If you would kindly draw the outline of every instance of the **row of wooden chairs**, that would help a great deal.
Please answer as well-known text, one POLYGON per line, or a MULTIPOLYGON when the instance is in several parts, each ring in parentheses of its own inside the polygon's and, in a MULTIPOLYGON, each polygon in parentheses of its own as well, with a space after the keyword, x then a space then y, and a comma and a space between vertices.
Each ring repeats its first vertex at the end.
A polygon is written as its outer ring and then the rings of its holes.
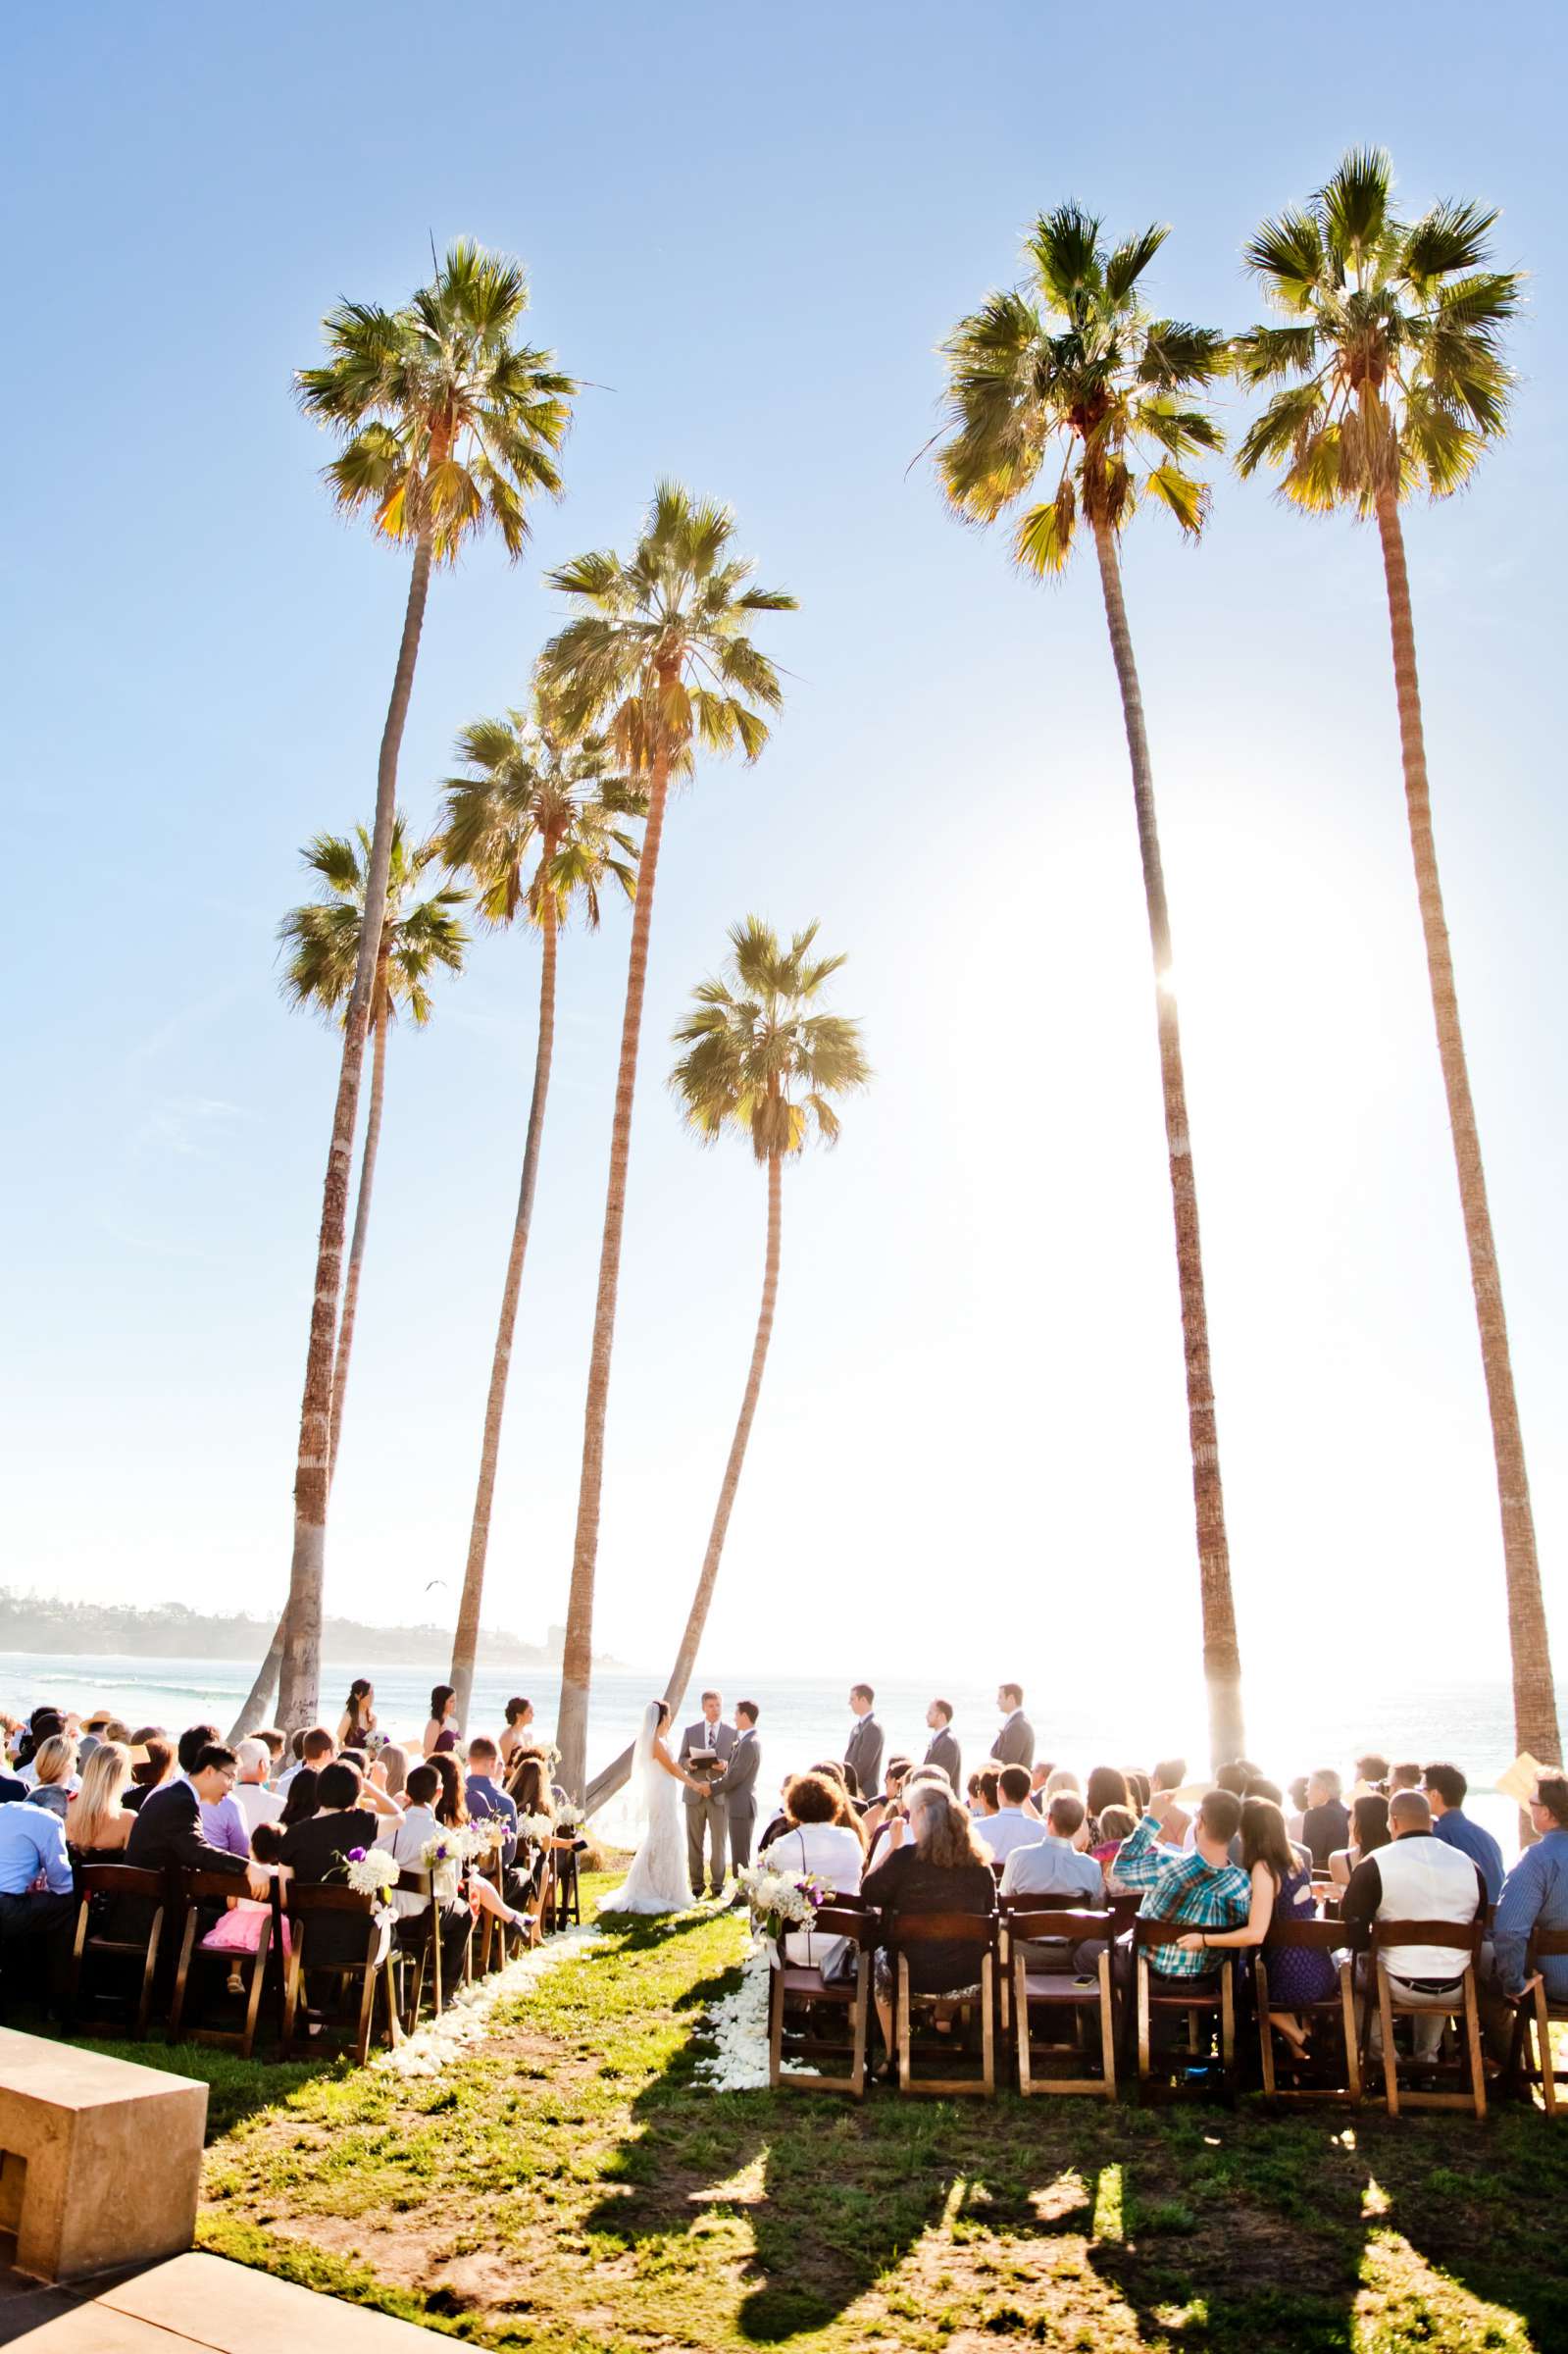
MULTIPOLYGON (((1216 1953, 1214 1971, 1190 1983, 1164 1976, 1150 1967, 1153 1950, 1174 1943, 1189 1924, 1129 1917, 1130 1899, 1091 1911, 1026 1897, 1001 1900, 996 1914, 880 1916, 856 1900, 842 1899, 817 1913, 814 1927, 824 1938, 844 1938, 855 1951, 853 1975, 825 1981, 820 1970, 779 1957, 770 1985, 770 2083, 776 2088, 840 2091, 861 2099, 866 2083, 872 1951, 881 1944, 893 1963, 895 2046, 900 2089, 910 2093, 990 2096, 995 2091, 997 2032, 1013 2043, 1019 2091, 1116 2098, 1117 2024, 1110 1947, 1127 1932, 1134 1975, 1138 2082, 1142 2093, 1156 2076, 1153 2024, 1161 2017, 1185 2025, 1187 2056, 1196 2060, 1218 2036, 1220 2084, 1233 2095, 1239 2087, 1235 1951, 1216 1953), (914 2023, 921 2011, 935 2013, 941 2026, 981 2031, 979 2072, 927 2073, 917 2068, 914 2023), (962 1994, 923 1997, 912 1987, 909 1958, 925 1944, 964 1949, 974 1955, 975 1983, 962 1994), (1094 1967, 1084 1971, 1051 1966, 1039 1946, 1091 1949, 1094 1967), (1062 2024, 1071 2018, 1073 2034, 1037 2043, 1036 2022, 1062 2024)), ((1469 2108, 1484 2118, 1487 2100, 1476 1991, 1483 1924, 1376 1923, 1367 1956, 1368 1996, 1358 2016, 1352 1962, 1333 1920, 1281 1923, 1254 1956, 1259 2064, 1265 2097, 1360 2103, 1370 2061, 1373 2020, 1379 2021, 1385 2101, 1391 2116, 1404 2107, 1469 2108), (1342 2067, 1338 2079, 1318 2066, 1305 2072, 1290 2053, 1284 2082, 1270 2014, 1269 1958, 1289 1949, 1324 1952, 1336 1958, 1336 1988, 1316 2003, 1289 2005, 1340 2043, 1342 2067), (1398 1981, 1398 1955, 1411 1946, 1439 1946, 1468 1957, 1457 1996, 1424 1997, 1398 1981), (1452 2059, 1404 2060, 1396 2049, 1395 2021, 1437 2013, 1461 2022, 1462 2038, 1452 2059)), ((1518 2010, 1512 2069, 1529 2084, 1540 2083, 1548 2118, 1568 2071, 1554 2068, 1549 2025, 1568 2019, 1568 2004, 1552 2004, 1540 1986, 1518 2010)), ((1539 1932, 1530 1949, 1527 1975, 1549 1956, 1568 1954, 1568 1933, 1539 1932)))

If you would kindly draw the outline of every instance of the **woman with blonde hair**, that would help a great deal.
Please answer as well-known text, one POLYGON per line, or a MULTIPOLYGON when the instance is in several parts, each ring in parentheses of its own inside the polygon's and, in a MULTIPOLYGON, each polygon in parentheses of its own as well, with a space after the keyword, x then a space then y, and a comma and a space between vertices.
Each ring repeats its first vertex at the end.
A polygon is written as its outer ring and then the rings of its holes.
POLYGON ((48 1809, 65 1820, 74 1792, 71 1787, 76 1775, 76 1743, 63 1733, 47 1736, 37 1747, 32 1760, 36 1782, 29 1793, 30 1803, 48 1809))
POLYGON ((83 1766, 78 1793, 68 1804, 65 1819, 67 1841, 87 1861, 107 1860, 124 1850, 136 1817, 122 1805, 131 1769, 127 1747, 108 1738, 101 1740, 83 1766))

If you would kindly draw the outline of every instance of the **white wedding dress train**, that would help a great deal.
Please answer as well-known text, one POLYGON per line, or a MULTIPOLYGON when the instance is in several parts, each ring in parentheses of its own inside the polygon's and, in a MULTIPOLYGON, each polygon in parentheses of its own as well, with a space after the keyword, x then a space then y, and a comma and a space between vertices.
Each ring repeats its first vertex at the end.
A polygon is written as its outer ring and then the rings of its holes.
POLYGON ((632 1773, 640 1777, 644 1821, 643 1835, 626 1881, 603 1900, 601 1909, 608 1912, 658 1915, 685 1910, 692 1902, 688 1884, 685 1831, 679 1781, 663 1768, 652 1752, 659 1721, 658 1704, 650 1704, 638 1738, 632 1773))

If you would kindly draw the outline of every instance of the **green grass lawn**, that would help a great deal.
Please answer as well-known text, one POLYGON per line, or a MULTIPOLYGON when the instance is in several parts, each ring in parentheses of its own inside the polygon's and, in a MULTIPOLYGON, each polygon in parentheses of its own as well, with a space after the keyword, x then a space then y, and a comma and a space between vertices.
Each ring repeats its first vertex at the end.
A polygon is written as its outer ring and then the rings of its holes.
POLYGON ((782 2346, 819 2354, 850 2349, 1568 2349, 1568 2132, 1534 2113, 1501 2112, 1483 2126, 1460 2117, 1284 2116, 1185 2105, 1144 2110, 1081 2101, 908 2102, 879 2087, 860 2109, 824 2097, 714 2094, 693 2080, 701 2006, 733 1981, 741 1922, 722 1914, 671 1930, 614 1922, 602 1942, 500 2014, 481 2055, 429 2081, 331 2067, 251 2068, 187 2047, 165 2062, 209 2077, 214 2120, 200 2240, 206 2248, 489 2347, 592 2350, 782 2346))

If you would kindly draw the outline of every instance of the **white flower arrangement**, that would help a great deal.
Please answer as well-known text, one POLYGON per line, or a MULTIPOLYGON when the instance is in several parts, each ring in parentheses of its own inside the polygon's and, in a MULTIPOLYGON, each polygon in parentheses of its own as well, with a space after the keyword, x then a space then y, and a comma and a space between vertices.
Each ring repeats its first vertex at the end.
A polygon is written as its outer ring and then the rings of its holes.
POLYGON ((807 1928, 814 1922, 818 1909, 836 1893, 834 1885, 813 1874, 777 1870, 764 1863, 742 1868, 737 1875, 739 1885, 747 1900, 755 1925, 766 1935, 776 1940, 787 1925, 807 1928))
POLYGON ((563 1834, 575 1833, 580 1830, 585 1819, 583 1810, 572 1802, 566 1802, 558 1806, 555 1818, 555 1827, 563 1834))
POLYGON ((388 1850, 373 1847, 368 1849, 350 1851, 344 1863, 343 1875, 348 1887, 356 1893, 382 1901, 396 1884, 400 1868, 388 1850))
POLYGON ((518 1834, 521 1839, 542 1843, 553 1836, 557 1828, 557 1820, 548 1815, 540 1813, 519 1816, 518 1834))
POLYGON ((504 1817, 497 1814, 477 1818, 468 1825, 466 1843, 470 1857, 475 1860, 482 1860, 500 1852, 505 1846, 509 1833, 509 1827, 504 1817))

